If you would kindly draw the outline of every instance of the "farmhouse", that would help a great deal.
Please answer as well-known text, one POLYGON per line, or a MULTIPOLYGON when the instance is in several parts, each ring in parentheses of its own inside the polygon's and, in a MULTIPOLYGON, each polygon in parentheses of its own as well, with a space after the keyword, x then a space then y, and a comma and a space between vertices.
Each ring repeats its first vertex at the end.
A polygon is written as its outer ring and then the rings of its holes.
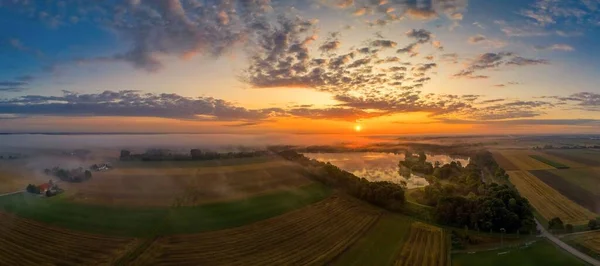
POLYGON ((38 186, 40 191, 40 194, 44 194, 52 188, 52 185, 48 183, 43 183, 45 184, 42 184, 38 186))

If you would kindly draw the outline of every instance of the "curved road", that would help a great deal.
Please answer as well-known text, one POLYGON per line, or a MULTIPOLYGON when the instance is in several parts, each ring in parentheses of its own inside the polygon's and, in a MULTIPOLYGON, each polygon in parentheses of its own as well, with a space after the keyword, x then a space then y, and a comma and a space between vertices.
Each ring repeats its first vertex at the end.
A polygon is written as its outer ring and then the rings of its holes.
POLYGON ((592 265, 596 266, 600 266, 600 261, 597 260, 579 251, 574 248, 563 242, 558 238, 553 235, 546 230, 536 219, 537 226, 540 231, 542 236, 546 237, 546 238, 566 251, 586 262, 592 265))

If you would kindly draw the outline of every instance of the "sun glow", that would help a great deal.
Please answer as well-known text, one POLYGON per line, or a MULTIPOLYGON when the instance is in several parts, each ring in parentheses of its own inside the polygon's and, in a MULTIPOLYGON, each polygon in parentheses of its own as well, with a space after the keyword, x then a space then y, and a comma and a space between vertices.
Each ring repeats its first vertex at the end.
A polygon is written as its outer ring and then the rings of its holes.
POLYGON ((354 129, 356 132, 360 132, 362 129, 361 125, 356 125, 354 128, 354 129))

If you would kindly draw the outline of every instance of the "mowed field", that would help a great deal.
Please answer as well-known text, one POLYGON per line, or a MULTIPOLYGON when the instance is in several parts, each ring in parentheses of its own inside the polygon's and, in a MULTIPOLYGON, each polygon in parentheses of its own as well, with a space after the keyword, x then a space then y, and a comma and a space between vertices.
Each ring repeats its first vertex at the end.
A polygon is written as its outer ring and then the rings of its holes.
POLYGON ((564 238, 563 241, 565 241, 574 247, 583 252, 597 259, 600 259, 600 231, 591 231, 593 232, 580 233, 571 235, 564 238))
POLYGON ((557 176, 558 176, 568 182, 579 187, 584 190, 597 196, 600 196, 600 167, 588 167, 584 168, 574 168, 562 170, 545 170, 557 176))
POLYGON ((530 173, 526 171, 509 171, 510 181, 514 184, 521 195, 527 198, 533 207, 547 220, 549 220, 555 217, 559 217, 565 224, 569 223, 575 225, 585 224, 591 219, 596 218, 595 214, 570 200, 551 187, 546 184, 530 173))
MULTIPOLYGON (((597 214, 600 214, 600 196, 585 189, 568 180, 555 173, 568 173, 569 170, 552 171, 548 170, 538 170, 530 172, 542 181, 579 205, 597 214)), ((586 178, 583 176, 579 176, 575 178, 586 178)), ((598 179, 596 186, 600 181, 598 179)), ((596 191, 596 193, 600 193, 600 191, 596 191)))
POLYGON ((121 238, 96 235, 62 229, 46 225, 5 213, 0 213, 0 265, 106 265, 110 264, 136 246, 140 242, 133 238, 121 238))
POLYGON ((26 186, 30 183, 36 183, 33 178, 21 172, 15 171, 13 166, 6 162, 0 162, 0 194, 9 193, 21 190, 25 190, 26 186))
POLYGON ((158 238, 132 262, 132 265, 322 265, 329 262, 351 245, 376 223, 381 213, 378 209, 373 208, 346 196, 333 196, 325 200, 290 213, 242 227, 197 234, 177 235, 158 238))
POLYGON ((236 164, 222 165, 207 165, 200 162, 130 162, 120 162, 115 169, 104 172, 97 172, 93 174, 93 178, 87 182, 74 184, 64 184, 69 199, 75 202, 88 204, 126 206, 192 206, 214 202, 229 201, 271 192, 298 188, 311 183, 310 179, 303 175, 301 166, 281 159, 257 160, 251 158, 235 160, 236 164))
POLYGON ((529 155, 536 155, 535 151, 523 150, 508 150, 504 151, 498 151, 494 153, 494 157, 499 165, 507 171, 518 170, 535 170, 556 169, 551 166, 533 158, 529 155))
POLYGON ((452 266, 479 266, 483 265, 498 266, 537 266, 541 265, 546 266, 570 266, 587 265, 587 264, 546 240, 541 240, 526 247, 514 249, 503 249, 479 252, 472 254, 466 253, 454 254, 452 257, 452 266))
POLYGON ((450 265, 451 262, 449 258, 449 240, 443 229, 430 225, 419 222, 416 222, 411 224, 409 235, 398 256, 395 265, 410 266, 414 265, 433 266, 442 266, 450 265))
POLYGON ((347 266, 356 265, 393 265, 397 255, 405 241, 413 221, 410 217, 394 214, 384 214, 378 221, 362 238, 357 241, 334 261, 333 265, 347 266))
POLYGON ((566 160, 577 162, 586 166, 596 167, 600 166, 600 150, 592 149, 557 149, 553 150, 545 150, 544 153, 566 160))

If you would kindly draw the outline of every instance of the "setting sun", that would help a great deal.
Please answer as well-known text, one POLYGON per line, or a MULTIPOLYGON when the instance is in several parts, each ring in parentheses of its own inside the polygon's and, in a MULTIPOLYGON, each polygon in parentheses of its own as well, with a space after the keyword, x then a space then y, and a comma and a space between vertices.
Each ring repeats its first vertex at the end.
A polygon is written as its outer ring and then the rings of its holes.
POLYGON ((362 129, 361 125, 356 125, 354 129, 355 129, 356 132, 360 132, 362 129))

